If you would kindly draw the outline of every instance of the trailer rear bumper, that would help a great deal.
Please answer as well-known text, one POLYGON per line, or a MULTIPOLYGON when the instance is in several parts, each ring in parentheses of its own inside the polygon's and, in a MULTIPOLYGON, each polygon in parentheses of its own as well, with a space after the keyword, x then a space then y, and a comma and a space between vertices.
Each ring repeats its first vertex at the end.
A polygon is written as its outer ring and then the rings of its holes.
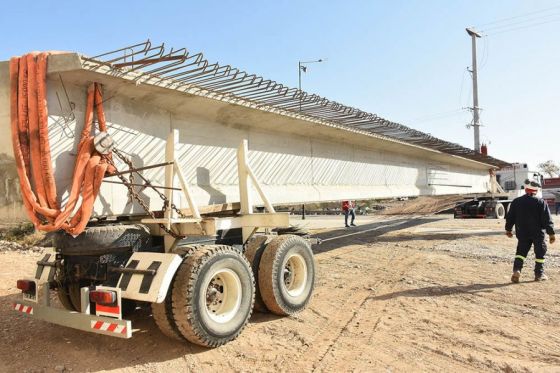
POLYGON ((109 317, 98 316, 65 310, 39 304, 32 301, 20 300, 13 304, 13 309, 27 316, 46 321, 55 324, 80 330, 90 332, 121 338, 132 338, 131 320, 121 320, 109 317))

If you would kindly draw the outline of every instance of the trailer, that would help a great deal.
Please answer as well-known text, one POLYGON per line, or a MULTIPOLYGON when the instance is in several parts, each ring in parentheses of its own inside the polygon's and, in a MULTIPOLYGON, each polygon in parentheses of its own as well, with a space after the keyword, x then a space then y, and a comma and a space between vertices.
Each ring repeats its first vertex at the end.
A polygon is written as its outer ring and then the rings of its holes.
POLYGON ((17 312, 52 323, 113 337, 130 338, 135 330, 127 317, 140 304, 149 305, 157 325, 165 335, 209 347, 220 346, 238 337, 255 310, 288 316, 304 310, 312 299, 316 272, 311 245, 318 242, 281 229, 289 226, 288 214, 275 211, 277 205, 334 200, 485 192, 492 183, 487 174, 506 163, 378 117, 232 68, 207 62, 201 54, 155 46, 149 41, 92 57, 71 53, 35 54, 0 64, 0 130, 11 135, 0 138, 0 149, 19 178, 6 180, 7 190, 17 189, 24 202, 11 201, 2 207, 2 212, 15 217, 25 211, 39 229, 54 230, 54 249, 40 260, 33 276, 16 281, 23 297, 13 307, 17 312), (50 303, 54 291, 64 309, 50 303))
POLYGON ((466 196, 465 200, 457 203, 453 210, 454 218, 458 219, 463 218, 482 218, 503 219, 506 215, 512 200, 508 194, 494 195, 487 195, 466 196))
MULTIPOLYGON (((486 218, 501 219, 505 218, 511 203, 514 199, 521 196, 525 193, 523 187, 525 180, 534 180, 542 184, 543 177, 540 172, 529 170, 527 163, 512 163, 511 165, 491 174, 492 182, 494 186, 493 190, 486 194, 472 195, 465 196, 465 201, 458 202, 453 210, 454 214, 454 218, 486 218)), ((540 189, 536 195, 542 199, 543 193, 540 189)))

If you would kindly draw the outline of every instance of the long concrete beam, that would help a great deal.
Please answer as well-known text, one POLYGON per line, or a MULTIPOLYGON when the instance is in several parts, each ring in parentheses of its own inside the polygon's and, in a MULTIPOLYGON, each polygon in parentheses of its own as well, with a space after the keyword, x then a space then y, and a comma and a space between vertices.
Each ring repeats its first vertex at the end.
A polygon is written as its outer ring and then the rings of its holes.
MULTIPOLYGON (((243 138, 249 140, 250 162, 266 193, 274 204, 345 199, 378 198, 432 194, 475 193, 487 191, 491 165, 387 138, 363 131, 351 129, 227 96, 199 89, 194 86, 179 91, 173 82, 148 77, 138 80, 137 74, 118 71, 107 66, 91 67, 79 54, 71 53, 49 56, 48 82, 49 131, 58 190, 63 201, 67 194, 73 166, 78 135, 83 125, 87 84, 93 80, 104 85, 105 108, 110 132, 119 148, 130 156, 137 167, 163 162, 164 141, 172 129, 179 129, 180 137, 177 148, 180 162, 198 205, 238 201, 235 150, 243 138)), ((94 212, 99 215, 114 215, 142 213, 140 206, 127 204, 126 189, 120 185, 104 184, 94 212)), ((9 136, 9 78, 7 62, 0 62, 0 132, 6 135, 0 137, 0 155, 8 160, 12 157, 9 136)), ((153 193, 145 189, 142 193, 155 211, 161 208, 161 200, 153 193)), ((156 184, 163 184, 163 168, 143 172, 156 184)), ((5 198, 4 205, 16 210, 14 203, 5 198)), ((14 191, 0 191, 0 206, 2 193, 13 195, 14 191)))

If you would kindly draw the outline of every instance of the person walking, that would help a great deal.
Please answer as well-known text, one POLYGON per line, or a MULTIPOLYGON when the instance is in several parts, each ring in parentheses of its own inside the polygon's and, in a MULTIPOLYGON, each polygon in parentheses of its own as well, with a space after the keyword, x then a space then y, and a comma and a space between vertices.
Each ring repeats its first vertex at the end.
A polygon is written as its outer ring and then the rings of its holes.
POLYGON ((560 191, 551 191, 555 198, 555 214, 558 215, 560 208, 560 191))
POLYGON ((342 201, 342 209, 344 214, 345 220, 345 227, 356 226, 354 223, 355 217, 355 202, 353 201, 348 200, 346 201, 342 201), (351 216, 351 221, 349 226, 348 222, 348 217, 351 216))
POLYGON ((520 279, 523 265, 531 246, 534 246, 535 258, 535 266, 534 271, 535 277, 535 281, 542 281, 548 279, 544 272, 544 266, 547 247, 545 240, 545 230, 548 235, 551 244, 555 242, 555 233, 553 224, 548 206, 545 201, 541 198, 536 197, 537 191, 541 188, 540 184, 534 181, 526 180, 524 185, 525 189, 525 195, 514 199, 509 208, 506 218, 506 224, 505 226, 506 234, 509 238, 513 237, 512 229, 515 225, 515 234, 518 241, 516 253, 513 266, 513 273, 511 279, 512 283, 518 283, 520 279))

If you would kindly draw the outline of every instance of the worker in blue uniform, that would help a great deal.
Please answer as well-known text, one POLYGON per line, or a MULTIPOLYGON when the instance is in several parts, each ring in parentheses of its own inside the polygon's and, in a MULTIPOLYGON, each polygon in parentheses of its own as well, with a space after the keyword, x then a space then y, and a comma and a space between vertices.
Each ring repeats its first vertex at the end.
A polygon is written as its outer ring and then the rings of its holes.
POLYGON ((505 230, 508 237, 513 237, 512 229, 515 225, 515 234, 518 240, 516 255, 514 261, 511 281, 515 283, 519 282, 521 275, 521 271, 531 246, 534 246, 535 258, 535 281, 547 280, 544 270, 545 257, 547 249, 545 237, 545 231, 548 236, 551 244, 555 242, 555 233, 553 223, 548 206, 542 198, 535 196, 542 185, 534 181, 526 180, 524 185, 526 194, 513 200, 507 213, 505 230))

